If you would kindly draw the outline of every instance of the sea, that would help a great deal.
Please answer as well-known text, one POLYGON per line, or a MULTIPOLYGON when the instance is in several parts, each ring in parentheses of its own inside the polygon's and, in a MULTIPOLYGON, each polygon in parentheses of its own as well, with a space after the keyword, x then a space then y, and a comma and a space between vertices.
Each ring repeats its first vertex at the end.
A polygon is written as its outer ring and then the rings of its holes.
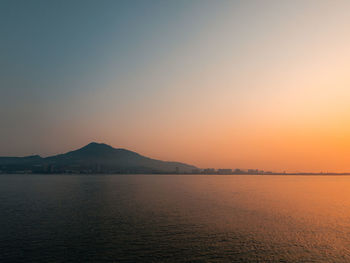
POLYGON ((1 174, 0 179, 0 262, 184 262, 350 262, 350 177, 344 176, 232 175, 33 175, 1 174))

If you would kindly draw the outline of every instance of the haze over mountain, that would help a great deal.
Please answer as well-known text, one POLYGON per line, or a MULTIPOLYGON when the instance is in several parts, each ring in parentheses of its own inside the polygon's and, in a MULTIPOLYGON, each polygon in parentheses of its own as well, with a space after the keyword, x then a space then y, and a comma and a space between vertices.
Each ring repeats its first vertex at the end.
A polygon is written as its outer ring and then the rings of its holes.
POLYGON ((7 172, 25 171, 36 172, 65 172, 88 173, 161 173, 184 172, 189 172, 197 167, 179 162, 170 162, 153 159, 141 155, 135 152, 124 149, 116 149, 106 144, 93 142, 79 149, 58 155, 43 158, 37 155, 33 156, 19 157, 0 157, 0 170, 7 172))

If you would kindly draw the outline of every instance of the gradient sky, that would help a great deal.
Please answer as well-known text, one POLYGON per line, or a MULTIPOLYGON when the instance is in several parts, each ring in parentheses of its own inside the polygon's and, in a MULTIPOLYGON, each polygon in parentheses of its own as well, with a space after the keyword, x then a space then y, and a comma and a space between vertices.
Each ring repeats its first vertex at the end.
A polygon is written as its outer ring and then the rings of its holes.
POLYGON ((200 167, 251 168, 279 171, 350 171, 350 1, 198 1, 35 1, 1 0, 0 6, 0 155, 6 156, 39 154, 43 156, 65 152, 95 141, 129 149, 154 158, 186 162, 200 167))

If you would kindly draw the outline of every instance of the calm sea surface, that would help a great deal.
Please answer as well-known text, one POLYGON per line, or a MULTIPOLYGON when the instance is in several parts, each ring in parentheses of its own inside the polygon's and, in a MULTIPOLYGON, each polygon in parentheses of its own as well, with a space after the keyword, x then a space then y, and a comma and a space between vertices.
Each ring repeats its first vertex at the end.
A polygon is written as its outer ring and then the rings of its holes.
POLYGON ((350 177, 342 176, 258 176, 236 175, 223 176, 217 175, 53 175, 0 175, 0 262, 350 262, 350 177))

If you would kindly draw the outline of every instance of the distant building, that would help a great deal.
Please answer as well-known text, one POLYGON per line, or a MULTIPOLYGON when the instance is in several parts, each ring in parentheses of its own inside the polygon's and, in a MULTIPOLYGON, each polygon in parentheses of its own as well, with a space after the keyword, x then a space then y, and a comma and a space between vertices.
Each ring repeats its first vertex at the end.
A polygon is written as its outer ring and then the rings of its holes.
POLYGON ((217 173, 220 174, 232 174, 232 169, 218 169, 217 173))
POLYGON ((217 171, 213 168, 207 168, 203 170, 203 174, 215 174, 216 172, 217 171))
POLYGON ((192 169, 191 173, 194 174, 200 174, 201 172, 201 170, 199 169, 192 169))
POLYGON ((235 169, 233 173, 236 174, 242 174, 245 172, 240 169, 235 169))

